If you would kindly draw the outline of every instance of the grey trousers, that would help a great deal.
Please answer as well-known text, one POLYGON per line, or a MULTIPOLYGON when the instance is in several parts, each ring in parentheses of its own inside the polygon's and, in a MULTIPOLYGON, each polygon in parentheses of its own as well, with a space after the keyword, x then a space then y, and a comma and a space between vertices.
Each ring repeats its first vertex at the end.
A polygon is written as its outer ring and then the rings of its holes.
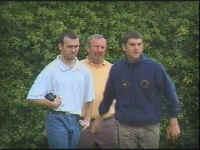
POLYGON ((129 148, 133 149, 136 148, 145 148, 149 149, 153 148, 155 149, 159 148, 160 132, 160 124, 153 125, 139 126, 132 126, 121 124, 119 124, 119 144, 120 148, 124 148, 122 149, 129 148))
POLYGON ((101 123, 99 130, 95 133, 93 134, 91 131, 91 127, 93 122, 91 122, 91 126, 90 126, 87 128, 82 132, 81 131, 80 139, 79 148, 93 148, 93 149, 97 148, 97 149, 101 148, 105 149, 110 148, 118 148, 117 141, 117 131, 118 122, 113 118, 105 120, 101 123))

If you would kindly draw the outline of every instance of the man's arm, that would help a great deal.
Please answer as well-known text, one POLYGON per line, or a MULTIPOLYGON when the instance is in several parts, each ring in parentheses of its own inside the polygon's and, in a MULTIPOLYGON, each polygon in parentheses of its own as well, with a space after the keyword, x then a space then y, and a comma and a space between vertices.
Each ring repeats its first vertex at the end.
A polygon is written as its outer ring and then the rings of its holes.
POLYGON ((100 125, 105 118, 108 118, 114 116, 115 110, 115 106, 116 100, 114 100, 108 112, 109 113, 107 113, 102 116, 99 115, 95 120, 91 128, 91 132, 93 133, 97 132, 98 128, 99 130, 100 125))
POLYGON ((170 77, 167 73, 162 65, 161 64, 161 68, 160 72, 157 72, 157 85, 159 85, 159 88, 164 95, 168 100, 169 104, 169 107, 168 114, 170 118, 169 119, 169 125, 167 128, 167 138, 173 142, 179 137, 181 132, 180 129, 177 117, 179 112, 180 112, 181 107, 180 106, 180 102, 177 95, 175 86, 170 77))
POLYGON ((161 93, 162 95, 163 93, 165 97, 168 101, 169 106, 168 109, 168 114, 170 117, 171 118, 176 118, 178 115, 181 109, 181 105, 177 95, 176 88, 173 82, 168 74, 165 70, 163 66, 160 63, 160 67, 159 69, 156 73, 156 85, 161 93))
POLYGON ((104 96, 102 101, 99 106, 99 114, 102 116, 109 111, 109 109, 115 97, 115 89, 113 79, 113 66, 110 71, 110 72, 106 85, 104 93, 104 96))
POLYGON ((86 104, 85 102, 84 109, 83 120, 79 120, 79 122, 81 125, 82 126, 84 127, 82 128, 87 128, 90 124, 91 116, 91 112, 92 102, 87 102, 86 104))
POLYGON ((113 100, 113 101, 107 113, 106 113, 102 116, 101 116, 103 119, 108 118, 114 116, 115 110, 115 106, 116 100, 113 100))
POLYGON ((84 106, 85 110, 85 113, 83 117, 84 117, 84 120, 90 121, 91 117, 91 109, 92 105, 91 107, 92 103, 93 102, 89 102, 85 103, 85 108, 84 106))
POLYGON ((61 99, 58 97, 57 97, 53 100, 55 101, 50 101, 47 99, 34 100, 30 100, 31 103, 41 106, 41 107, 53 109, 57 108, 61 103, 61 99))

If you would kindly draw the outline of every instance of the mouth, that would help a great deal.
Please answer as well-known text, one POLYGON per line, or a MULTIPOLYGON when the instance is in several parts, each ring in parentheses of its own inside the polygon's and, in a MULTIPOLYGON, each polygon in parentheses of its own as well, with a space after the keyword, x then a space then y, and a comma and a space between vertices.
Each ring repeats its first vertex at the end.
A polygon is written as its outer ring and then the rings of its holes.
POLYGON ((132 54, 136 55, 139 55, 141 53, 138 52, 136 52, 132 54))
POLYGON ((96 54, 94 55, 101 55, 105 53, 102 51, 98 51, 94 53, 96 54))

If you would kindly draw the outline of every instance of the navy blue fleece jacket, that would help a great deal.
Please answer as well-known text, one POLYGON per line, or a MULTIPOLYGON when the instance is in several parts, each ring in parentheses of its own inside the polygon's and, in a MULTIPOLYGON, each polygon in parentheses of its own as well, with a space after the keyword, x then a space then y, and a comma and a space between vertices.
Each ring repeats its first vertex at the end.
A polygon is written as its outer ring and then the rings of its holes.
POLYGON ((100 115, 104 114, 108 111, 113 99, 116 99, 115 112, 115 118, 121 123, 132 125, 149 125, 158 123, 160 121, 162 113, 161 105, 162 97, 163 95, 169 102, 169 112, 168 110, 169 117, 176 117, 180 110, 180 103, 177 96, 175 87, 169 76, 162 65, 144 56, 142 56, 140 60, 135 63, 131 63, 125 58, 119 61, 112 66, 109 77, 104 94, 103 100, 99 108, 100 115))

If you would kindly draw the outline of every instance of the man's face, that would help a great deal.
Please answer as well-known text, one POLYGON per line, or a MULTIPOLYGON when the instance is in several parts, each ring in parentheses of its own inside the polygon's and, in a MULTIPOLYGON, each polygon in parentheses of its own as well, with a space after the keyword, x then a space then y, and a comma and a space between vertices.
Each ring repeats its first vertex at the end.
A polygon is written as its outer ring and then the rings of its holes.
POLYGON ((79 39, 74 39, 64 38, 64 42, 63 44, 59 44, 59 48, 61 52, 61 54, 66 61, 70 61, 74 60, 77 55, 79 51, 79 45, 80 47, 79 39))
POLYGON ((90 42, 90 47, 88 49, 88 54, 90 59, 94 60, 94 62, 98 62, 104 59, 104 56, 106 52, 107 43, 105 39, 103 38, 99 38, 101 39, 92 39, 90 42))
POLYGON ((142 39, 138 39, 130 38, 124 46, 123 44, 123 49, 125 52, 129 60, 135 61, 139 59, 143 52, 143 41, 142 39))

